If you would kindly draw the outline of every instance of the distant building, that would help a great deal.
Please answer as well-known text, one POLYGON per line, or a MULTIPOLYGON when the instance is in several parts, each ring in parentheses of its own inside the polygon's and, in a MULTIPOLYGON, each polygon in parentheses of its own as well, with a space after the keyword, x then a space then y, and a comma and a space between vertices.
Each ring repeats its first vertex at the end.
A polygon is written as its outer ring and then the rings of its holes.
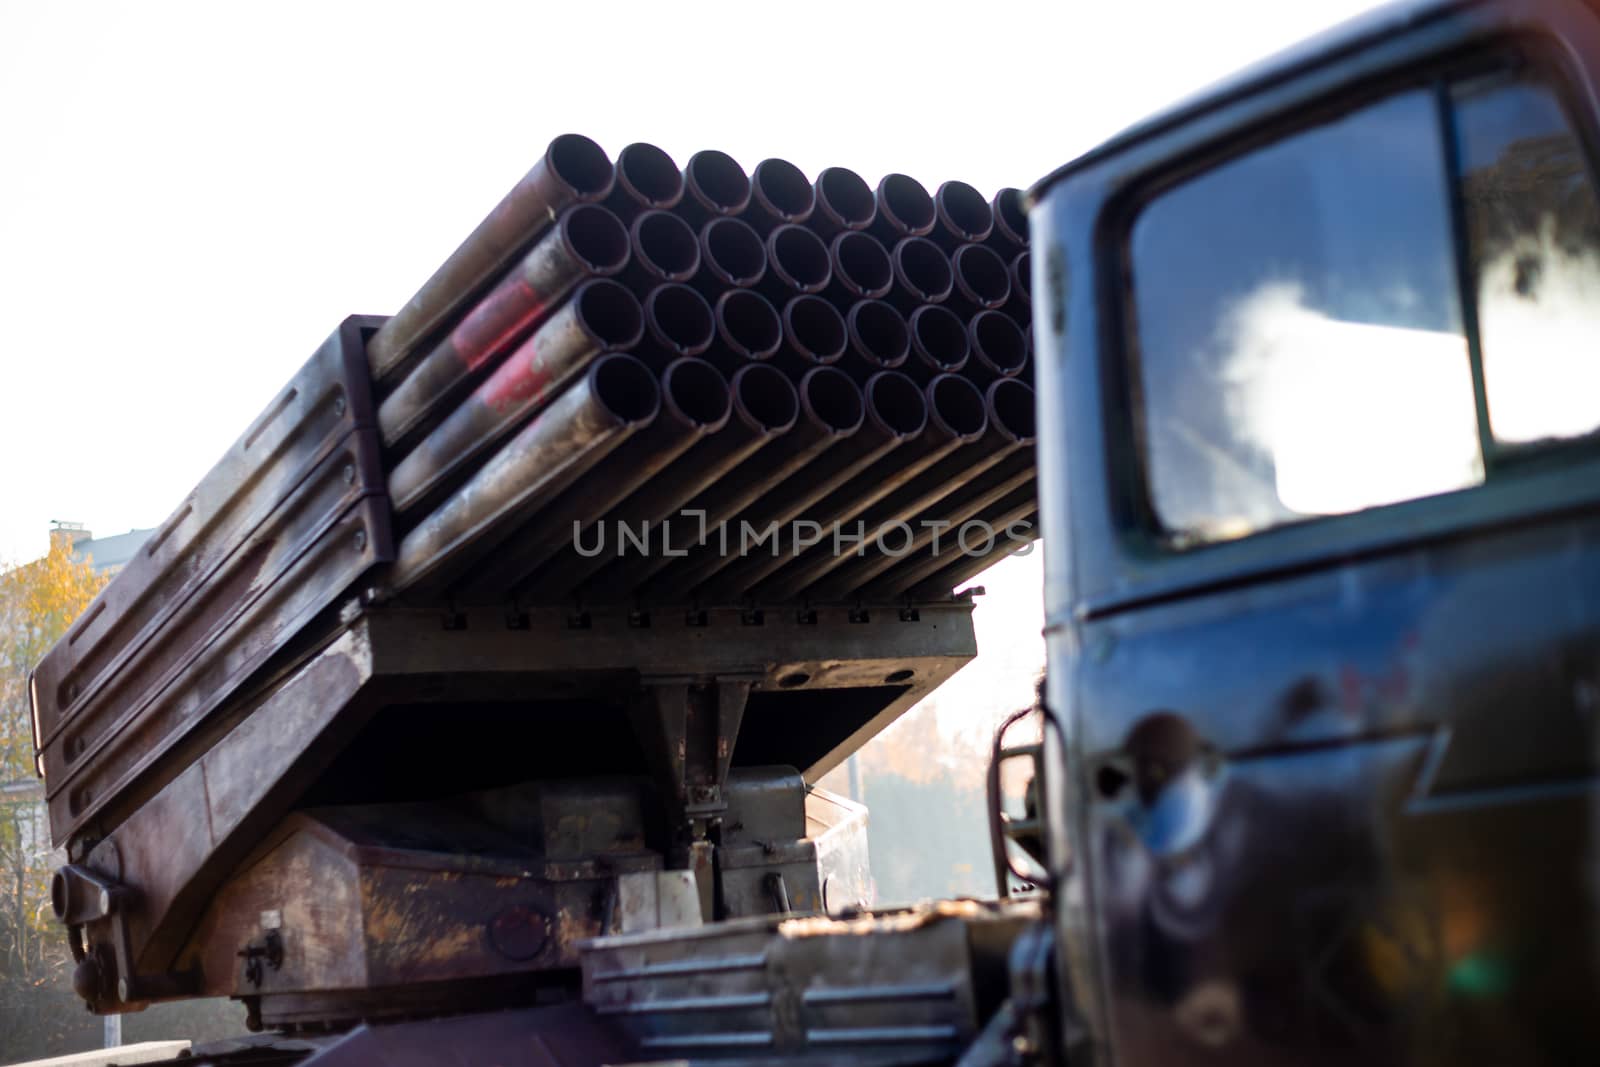
POLYGON ((122 534, 96 538, 83 524, 57 521, 52 523, 50 534, 52 546, 64 540, 70 548, 73 558, 79 562, 89 558, 96 573, 114 575, 125 566, 152 533, 153 529, 135 529, 122 534))

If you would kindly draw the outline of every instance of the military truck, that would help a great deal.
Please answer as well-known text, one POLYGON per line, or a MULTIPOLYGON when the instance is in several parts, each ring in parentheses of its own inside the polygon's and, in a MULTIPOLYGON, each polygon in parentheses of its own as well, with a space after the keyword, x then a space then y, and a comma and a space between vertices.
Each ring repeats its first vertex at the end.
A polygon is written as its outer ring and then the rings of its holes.
POLYGON ((884 911, 865 906, 861 810, 813 781, 974 654, 968 599, 912 585, 889 597, 466 601, 397 592, 379 454, 361 450, 356 431, 373 420, 364 374, 381 320, 351 319, 242 443, 238 458, 291 423, 312 428, 283 448, 338 505, 267 514, 338 516, 302 537, 240 538, 249 567, 215 566, 199 549, 229 507, 200 493, 158 536, 200 598, 141 673, 96 666, 134 653, 94 632, 134 632, 162 606, 105 598, 67 638, 73 665, 36 675, 37 723, 56 834, 70 850, 53 902, 80 957, 79 990, 99 1012, 200 993, 239 996, 262 1034, 195 1055, 213 1063, 614 1063, 1579 1064, 1600 1051, 1600 360, 1600 222, 1595 189, 1600 12, 1574 0, 1451 1, 1392 6, 1297 48, 1135 127, 1039 182, 1028 194, 1048 660, 1037 744, 997 739, 990 794, 999 898, 884 911), (96 677, 110 718, 214 634, 239 637, 153 713, 97 734, 80 717, 96 677), (999 770, 1016 759, 1038 765, 1025 809, 1006 811, 999 770), (259 625, 225 624, 266 589, 259 625))

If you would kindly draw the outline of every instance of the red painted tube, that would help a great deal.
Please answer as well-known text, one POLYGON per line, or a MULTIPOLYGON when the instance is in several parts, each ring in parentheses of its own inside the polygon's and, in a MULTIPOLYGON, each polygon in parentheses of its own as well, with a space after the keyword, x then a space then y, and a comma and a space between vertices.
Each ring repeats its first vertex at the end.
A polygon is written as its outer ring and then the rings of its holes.
POLYGON ((950 260, 953 274, 953 290, 947 302, 953 309, 970 316, 981 310, 999 308, 1007 302, 1011 293, 1011 282, 1006 263, 990 248, 977 244, 965 244, 956 249, 950 260))
POLYGON ((989 238, 989 244, 1004 258, 1010 259, 1028 247, 1028 223, 1024 203, 1024 196, 1020 189, 1008 187, 999 190, 991 202, 994 226, 989 238))
MULTIPOLYGON (((921 481, 929 472, 946 470, 948 460, 982 439, 989 425, 985 398, 971 383, 956 375, 940 375, 925 388, 929 414, 928 424, 918 438, 854 477, 815 505, 811 512, 819 523, 844 527, 852 533, 859 524, 870 538, 880 522, 903 518, 898 511, 909 505, 894 504, 880 516, 874 507, 921 481)), ((797 597, 823 576, 857 556, 835 552, 830 536, 794 561, 786 561, 778 572, 745 592, 759 602, 783 602, 797 597)), ((926 503, 926 490, 917 499, 926 503)))
POLYGON ((706 221, 699 233, 702 269, 696 279, 697 284, 709 297, 718 296, 723 289, 731 287, 745 288, 756 285, 766 273, 768 265, 764 243, 754 229, 739 219, 719 217, 706 221))
POLYGON ((894 283, 894 268, 888 251, 872 236, 855 231, 843 231, 835 236, 828 247, 832 277, 829 295, 842 303, 865 299, 881 299, 889 293, 894 283))
POLYGON ((387 379, 404 365, 413 354, 435 340, 451 319, 498 276, 571 203, 602 201, 613 188, 614 170, 603 150, 591 140, 573 133, 554 138, 537 164, 516 185, 394 316, 374 335, 366 350, 374 381, 387 379))
POLYGON ((642 211, 670 209, 679 203, 685 192, 683 175, 669 154, 653 144, 638 142, 628 145, 619 152, 614 163, 615 185, 605 204, 621 218, 629 222, 642 211))
POLYGON ((824 299, 813 295, 802 295, 789 300, 782 311, 783 341, 778 358, 785 360, 797 371, 836 362, 844 355, 848 342, 847 326, 843 317, 833 305, 824 299))
POLYGON ((926 381, 939 374, 958 372, 965 366, 970 355, 970 343, 964 322, 955 313, 940 305, 928 305, 914 310, 908 321, 911 337, 911 355, 903 368, 917 381, 926 381))
POLYGON ((389 579, 397 592, 427 592, 441 587, 471 558, 510 533, 532 507, 565 489, 633 434, 656 417, 660 399, 656 380, 642 364, 628 356, 611 355, 594 362, 572 387, 495 452, 462 487, 422 520, 400 543, 389 579))
POLYGON ((929 418, 924 393, 909 379, 895 371, 883 371, 869 378, 862 389, 867 405, 864 425, 849 441, 831 450, 741 511, 735 537, 742 536, 746 528, 759 532, 776 530, 770 558, 763 547, 760 554, 702 554, 675 576, 704 603, 734 603, 746 588, 784 564, 792 548, 791 525, 817 503, 863 471, 921 435, 929 418))
POLYGON ((870 230, 888 245, 908 237, 923 237, 932 232, 936 223, 936 213, 933 200, 922 184, 907 175, 895 173, 881 179, 875 194, 876 214, 870 230))
POLYGON ((950 296, 954 283, 953 271, 949 258, 933 242, 917 237, 908 237, 896 243, 890 255, 895 277, 895 284, 886 298, 907 313, 922 305, 942 303, 950 296))
POLYGON ((669 282, 687 282, 695 276, 701 265, 700 241, 689 225, 676 215, 663 211, 646 211, 636 217, 629 228, 630 260, 618 279, 629 285, 637 295, 642 297, 655 287, 669 282))
POLYGON ((713 366, 694 357, 673 361, 660 376, 661 408, 657 418, 600 462, 583 479, 538 509, 496 552, 483 558, 451 591, 462 603, 493 603, 508 600, 511 589, 543 564, 572 547, 574 533, 612 510, 658 475, 706 435, 720 431, 731 415, 731 394, 726 380, 713 366))
POLYGON ((755 167, 750 176, 751 197, 743 218, 760 232, 766 233, 781 225, 803 223, 812 215, 816 204, 816 191, 797 166, 783 159, 773 158, 763 161, 755 167))
POLYGON ((994 227, 993 211, 990 205, 974 187, 962 181, 947 181, 940 186, 934 195, 936 223, 930 236, 948 251, 966 243, 983 242, 989 237, 994 227))
POLYGON ((881 300, 861 300, 852 305, 845 317, 849 346, 844 363, 845 368, 863 378, 881 370, 900 368, 910 355, 911 333, 906 318, 891 305, 881 300))
POLYGON ((987 310, 979 313, 967 323, 970 357, 964 369, 967 376, 984 387, 998 379, 1017 377, 1023 373, 1029 359, 1029 347, 1025 332, 1013 319, 999 311, 987 310))
POLYGON ((831 264, 828 248, 816 234, 802 226, 786 224, 772 229, 765 242, 768 269, 759 286, 773 302, 785 301, 797 294, 816 294, 827 288, 831 277, 831 264))
POLYGON ((715 150, 701 150, 690 158, 683 171, 685 194, 676 208, 691 224, 700 227, 711 218, 738 215, 748 207, 751 196, 751 182, 740 165, 726 153, 715 150))
POLYGON ((667 364, 676 359, 687 356, 699 356, 709 348, 715 338, 715 321, 712 309, 698 291, 682 284, 669 284, 657 287, 649 292, 643 301, 644 335, 631 352, 654 370, 664 370, 667 364))
POLYGON ((559 394, 560 389, 602 352, 630 348, 639 342, 644 327, 639 303, 626 288, 609 279, 594 279, 585 283, 427 436, 391 470, 389 482, 390 499, 397 513, 416 512, 469 470, 471 464, 559 394))
POLYGON ((417 363, 379 407, 378 422, 384 446, 397 449, 458 397, 463 386, 488 368, 523 336, 525 331, 550 313, 573 288, 586 278, 613 275, 622 270, 629 257, 628 235, 621 224, 606 208, 582 203, 566 210, 548 232, 507 276, 476 305, 439 344, 417 363))
POLYGON ((719 480, 683 506, 684 512, 701 514, 709 537, 706 544, 695 547, 685 559, 662 557, 650 568, 638 595, 647 602, 661 603, 682 600, 697 583, 701 566, 696 560, 703 552, 723 552, 726 537, 737 537, 737 530, 727 531, 727 525, 765 494, 804 475, 824 453, 848 440, 861 429, 865 416, 865 400, 860 389, 843 373, 831 367, 816 367, 806 373, 797 387, 802 411, 796 427, 778 441, 759 451, 729 476, 719 480))
POLYGON ((829 167, 820 172, 813 186, 815 197, 815 208, 807 223, 824 238, 831 238, 842 230, 866 230, 872 223, 876 214, 876 201, 871 187, 855 172, 843 167, 829 167))

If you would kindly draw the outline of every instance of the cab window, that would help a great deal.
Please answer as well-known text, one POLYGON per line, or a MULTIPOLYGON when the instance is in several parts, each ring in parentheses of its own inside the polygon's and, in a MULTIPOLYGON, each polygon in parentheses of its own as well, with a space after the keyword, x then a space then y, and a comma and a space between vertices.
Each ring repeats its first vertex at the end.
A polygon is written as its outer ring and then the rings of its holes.
POLYGON ((1180 547, 1239 537, 1268 528, 1472 487, 1495 475, 1502 450, 1589 434, 1600 425, 1600 389, 1596 389, 1600 261, 1593 187, 1580 149, 1552 88, 1523 70, 1499 70, 1394 94, 1206 170, 1152 197, 1136 215, 1129 237, 1134 404, 1151 510, 1170 541, 1180 547))

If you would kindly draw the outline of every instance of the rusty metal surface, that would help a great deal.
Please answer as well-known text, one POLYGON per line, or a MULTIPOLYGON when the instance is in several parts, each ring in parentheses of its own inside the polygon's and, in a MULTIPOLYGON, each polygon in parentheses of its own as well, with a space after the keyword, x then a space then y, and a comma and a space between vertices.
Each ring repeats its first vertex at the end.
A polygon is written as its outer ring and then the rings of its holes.
POLYGON ((382 381, 394 373, 478 293, 488 287, 496 276, 572 202, 602 200, 613 188, 614 167, 597 144, 580 135, 567 134, 554 138, 537 164, 508 193, 411 298, 374 336, 367 352, 373 380, 382 381))
POLYGON ((37 719, 55 843, 62 843, 145 767, 208 714, 226 694, 373 565, 391 556, 390 529, 362 355, 362 335, 376 320, 352 318, 341 326, 33 672, 37 719))
POLYGON ((494 544, 527 516, 530 507, 564 490, 631 435, 655 419, 660 403, 659 387, 647 368, 631 357, 613 354, 596 360, 577 381, 488 459, 466 483, 401 540, 389 580, 396 590, 439 586, 471 564, 470 554, 482 546, 494 544))
POLYGON ((391 501, 397 513, 424 513, 465 477, 472 464, 557 398, 564 386, 578 376, 601 354, 634 346, 643 334, 643 318, 639 303, 627 289, 612 280, 593 279, 577 287, 563 306, 549 317, 464 400, 390 471, 388 484, 391 501))
POLYGON ((510 273, 463 316, 441 343, 414 365, 378 407, 378 423, 384 446, 395 449, 423 427, 424 420, 460 399, 461 386, 486 372, 493 363, 519 342, 525 332, 553 312, 565 296, 584 279, 618 274, 629 261, 629 234, 613 214, 597 205, 581 204, 567 209, 510 273))
POLYGON ((597 516, 607 515, 678 459, 699 440, 725 426, 732 412, 732 397, 726 382, 713 366, 688 357, 670 364, 660 378, 662 405, 657 418, 600 461, 584 479, 553 498, 495 552, 485 555, 451 590, 464 602, 489 603, 506 597, 518 583, 568 547, 597 516))

